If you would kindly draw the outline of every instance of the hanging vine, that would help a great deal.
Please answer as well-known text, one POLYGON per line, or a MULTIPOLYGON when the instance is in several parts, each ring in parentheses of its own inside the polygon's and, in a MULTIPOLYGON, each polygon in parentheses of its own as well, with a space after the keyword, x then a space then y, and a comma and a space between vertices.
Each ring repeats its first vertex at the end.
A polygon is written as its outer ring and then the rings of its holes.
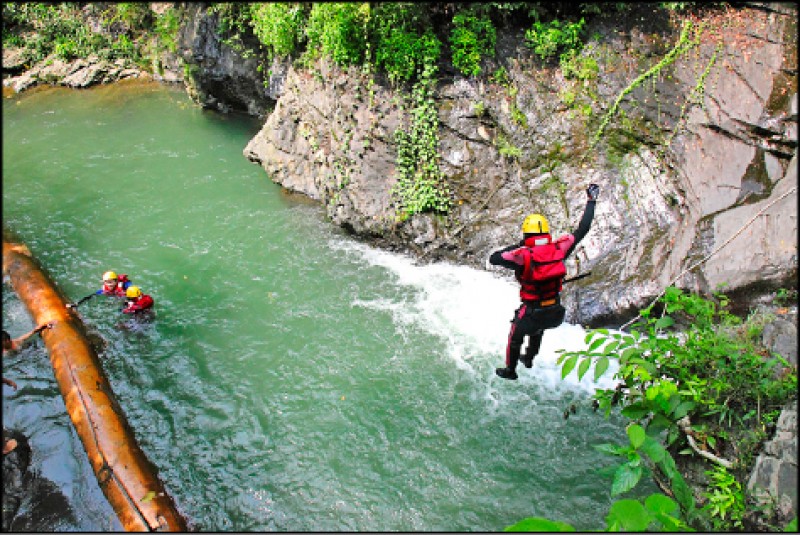
POLYGON ((593 138, 589 151, 594 148, 601 138, 611 120, 616 114, 623 99, 635 89, 643 84, 647 80, 656 76, 663 70, 674 63, 680 56, 686 53, 699 44, 699 32, 695 39, 689 39, 694 25, 691 21, 686 21, 683 25, 679 39, 674 48, 658 63, 639 76, 634 80, 620 93, 615 101, 604 117, 598 129, 593 138))

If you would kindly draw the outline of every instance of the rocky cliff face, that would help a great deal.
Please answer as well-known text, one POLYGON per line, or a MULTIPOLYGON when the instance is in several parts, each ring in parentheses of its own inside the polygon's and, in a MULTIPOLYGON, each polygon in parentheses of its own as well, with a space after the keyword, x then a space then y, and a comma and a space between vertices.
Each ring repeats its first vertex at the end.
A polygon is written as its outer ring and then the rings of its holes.
POLYGON ((594 275, 575 284, 564 294, 570 321, 596 324, 619 319, 629 308, 643 305, 672 281, 689 290, 768 288, 794 284, 797 262, 797 67, 796 12, 793 8, 727 10, 706 18, 696 46, 655 76, 630 91, 596 147, 590 144, 601 117, 632 80, 662 60, 677 41, 681 27, 653 6, 643 6, 646 11, 623 22, 613 17, 598 20, 586 33, 598 36, 583 53, 598 60, 599 76, 583 82, 564 79, 560 71, 544 66, 523 47, 522 30, 503 32, 498 63, 508 73, 508 84, 494 84, 455 76, 440 83, 436 93, 440 122, 440 164, 455 195, 455 208, 447 219, 421 213, 399 224, 391 195, 396 154, 392 132, 406 120, 400 93, 355 69, 343 71, 322 63, 317 72, 299 72, 287 66, 275 107, 262 129, 245 150, 246 157, 261 164, 274 181, 323 202, 332 221, 383 246, 411 251, 426 259, 445 259, 482 267, 492 249, 518 240, 521 221, 530 212, 542 212, 557 234, 574 230, 583 209, 587 184, 600 183, 602 192, 592 230, 574 255, 571 273, 591 271, 594 275), (518 156, 505 156, 504 146, 519 148, 518 156))
POLYGON ((225 45, 217 34, 218 16, 201 4, 186 4, 183 24, 180 28, 178 39, 178 53, 188 71, 183 77, 187 90, 192 98, 206 107, 216 109, 223 112, 242 111, 261 118, 274 105, 274 96, 268 91, 259 72, 259 62, 256 58, 225 45))

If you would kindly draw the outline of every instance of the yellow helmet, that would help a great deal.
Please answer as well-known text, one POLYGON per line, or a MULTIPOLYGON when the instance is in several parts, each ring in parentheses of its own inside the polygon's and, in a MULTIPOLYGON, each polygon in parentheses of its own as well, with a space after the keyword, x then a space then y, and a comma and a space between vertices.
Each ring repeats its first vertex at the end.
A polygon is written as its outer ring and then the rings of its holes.
POLYGON ((112 271, 108 271, 104 273, 102 278, 104 281, 109 280, 117 280, 118 278, 117 274, 112 271))
POLYGON ((142 296, 142 292, 140 288, 137 286, 130 286, 126 291, 126 297, 129 298, 138 298, 142 296))
POLYGON ((547 220, 542 214, 532 214, 526 217, 522 225, 522 232, 525 234, 533 233, 534 234, 549 233, 549 225, 547 220))

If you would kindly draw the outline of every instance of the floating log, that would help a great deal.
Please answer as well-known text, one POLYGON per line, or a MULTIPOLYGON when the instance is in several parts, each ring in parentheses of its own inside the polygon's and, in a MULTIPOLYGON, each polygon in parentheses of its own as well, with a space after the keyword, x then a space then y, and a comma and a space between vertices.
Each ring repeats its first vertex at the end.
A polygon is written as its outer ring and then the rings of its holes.
POLYGON ((85 327, 76 313, 66 308, 67 301, 25 246, 3 233, 3 272, 37 324, 54 322, 53 328, 44 330, 41 334, 49 353, 52 366, 69 415, 85 450, 100 487, 117 515, 126 531, 187 531, 187 525, 156 473, 156 469, 140 448, 119 404, 116 399, 96 353, 87 339, 85 327))

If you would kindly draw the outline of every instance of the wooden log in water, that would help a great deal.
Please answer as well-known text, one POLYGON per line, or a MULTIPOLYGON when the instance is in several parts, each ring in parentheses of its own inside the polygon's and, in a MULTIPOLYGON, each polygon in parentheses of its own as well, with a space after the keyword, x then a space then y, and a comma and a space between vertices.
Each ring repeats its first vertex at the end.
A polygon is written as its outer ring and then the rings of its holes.
POLYGON ((41 334, 49 353, 52 366, 69 415, 81 440, 99 484, 126 531, 187 531, 187 524, 156 474, 156 469, 141 450, 106 377, 96 353, 88 341, 84 325, 76 313, 66 308, 67 301, 49 277, 32 256, 25 245, 9 239, 4 232, 3 247, 3 273, 8 276, 12 286, 29 311, 36 325, 53 322, 53 328, 43 330, 41 334))

